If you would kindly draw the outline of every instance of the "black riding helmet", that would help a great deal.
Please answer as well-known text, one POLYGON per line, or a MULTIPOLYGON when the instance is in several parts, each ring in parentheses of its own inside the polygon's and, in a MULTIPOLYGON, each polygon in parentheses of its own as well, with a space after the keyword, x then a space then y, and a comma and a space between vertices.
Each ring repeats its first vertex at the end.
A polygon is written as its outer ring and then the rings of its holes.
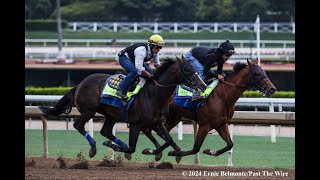
POLYGON ((233 55, 235 53, 234 48, 234 46, 228 41, 230 40, 226 40, 226 41, 220 44, 219 48, 222 53, 223 54, 227 54, 229 56, 233 55))

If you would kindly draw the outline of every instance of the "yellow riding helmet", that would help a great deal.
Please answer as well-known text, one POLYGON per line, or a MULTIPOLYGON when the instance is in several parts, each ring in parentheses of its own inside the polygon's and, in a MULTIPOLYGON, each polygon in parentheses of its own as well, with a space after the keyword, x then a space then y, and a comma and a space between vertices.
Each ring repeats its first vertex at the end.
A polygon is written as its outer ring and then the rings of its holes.
POLYGON ((164 46, 165 44, 164 40, 163 39, 160 35, 156 34, 152 35, 148 40, 148 43, 151 44, 159 46, 164 46))

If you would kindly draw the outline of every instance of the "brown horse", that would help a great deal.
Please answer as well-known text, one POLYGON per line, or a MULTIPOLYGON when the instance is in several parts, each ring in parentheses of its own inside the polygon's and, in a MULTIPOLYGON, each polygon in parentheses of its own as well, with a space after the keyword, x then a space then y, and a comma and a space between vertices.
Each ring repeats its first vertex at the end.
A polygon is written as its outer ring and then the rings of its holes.
MULTIPOLYGON (((115 123, 123 121, 122 116, 122 110, 117 107, 100 103, 100 96, 103 90, 106 80, 111 76, 107 74, 93 74, 87 77, 79 84, 64 95, 53 108, 41 107, 41 110, 48 115, 52 115, 57 116, 64 112, 68 112, 73 105, 75 105, 81 114, 80 118, 76 119, 73 125, 88 141, 91 147, 89 154, 90 158, 96 155, 96 141, 85 131, 84 126, 95 114, 97 112, 105 116, 105 121, 100 133, 111 141, 106 140, 103 144, 111 148, 116 151, 124 152, 128 154, 135 152, 136 145, 140 131, 153 127, 158 129, 158 133, 164 138, 166 142, 163 146, 157 145, 157 151, 153 154, 157 155, 170 145, 175 145, 174 141, 165 128, 161 117, 161 111, 164 105, 168 104, 169 99, 178 84, 188 84, 199 90, 204 91, 206 87, 206 85, 197 74, 192 65, 182 57, 182 59, 177 58, 177 61, 169 59, 158 68, 154 75, 154 80, 148 80, 138 94, 137 94, 128 111, 128 121, 130 130, 129 135, 129 147, 123 142, 112 134, 112 130, 115 123)), ((130 158, 130 156, 126 156, 126 158, 130 158)))
MULTIPOLYGON (((209 131, 216 129, 219 134, 227 144, 227 146, 217 151, 213 151, 209 149, 204 150, 203 153, 210 155, 217 156, 229 150, 233 147, 233 143, 230 137, 228 125, 234 113, 236 102, 248 87, 255 87, 266 95, 271 96, 276 91, 276 87, 272 83, 267 76, 264 70, 258 65, 247 60, 247 65, 243 63, 236 63, 230 76, 220 82, 209 96, 204 99, 204 105, 196 109, 193 113, 191 109, 179 106, 175 106, 172 95, 169 107, 169 112, 166 117, 166 121, 165 125, 168 131, 170 132, 172 128, 176 126, 180 122, 183 117, 194 121, 199 125, 199 129, 195 139, 193 149, 188 151, 181 151, 179 147, 175 147, 175 151, 170 151, 167 155, 172 156, 180 157, 198 153, 209 131)), ((148 148, 144 150, 146 155, 149 150, 148 148)), ((147 132, 151 134, 151 129, 147 132)), ((177 162, 181 160, 178 157, 177 162)))

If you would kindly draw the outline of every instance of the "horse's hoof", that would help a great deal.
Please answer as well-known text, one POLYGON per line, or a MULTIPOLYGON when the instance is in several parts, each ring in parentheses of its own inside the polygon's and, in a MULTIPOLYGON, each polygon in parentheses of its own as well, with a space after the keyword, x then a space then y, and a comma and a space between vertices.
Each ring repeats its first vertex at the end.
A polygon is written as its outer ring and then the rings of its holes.
POLYGON ((153 151, 151 149, 147 148, 145 148, 142 152, 142 154, 149 155, 153 154, 153 151))
POLYGON ((155 156, 155 161, 159 161, 162 157, 162 153, 159 153, 159 154, 155 156))
POLYGON ((125 155, 124 155, 127 160, 131 161, 132 156, 130 155, 132 154, 125 153, 125 155))
POLYGON ((216 156, 216 151, 213 151, 209 149, 207 149, 203 151, 204 154, 216 156))
POLYGON ((175 158, 177 163, 179 164, 182 158, 180 157, 175 156, 177 157, 175 158))
POLYGON ((176 155, 177 151, 170 151, 168 154, 168 156, 177 156, 177 153, 176 155))
POLYGON ((96 147, 92 148, 90 148, 89 153, 89 157, 92 158, 96 155, 96 151, 97 151, 96 147))
POLYGON ((103 141, 103 145, 107 146, 108 147, 112 148, 112 141, 108 140, 107 139, 104 143, 103 141))

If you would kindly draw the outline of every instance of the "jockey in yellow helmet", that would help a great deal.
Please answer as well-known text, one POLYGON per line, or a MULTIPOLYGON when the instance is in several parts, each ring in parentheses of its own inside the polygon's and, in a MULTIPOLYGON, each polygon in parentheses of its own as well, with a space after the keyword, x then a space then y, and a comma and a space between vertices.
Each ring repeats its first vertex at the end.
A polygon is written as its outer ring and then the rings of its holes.
POLYGON ((158 68, 160 65, 159 52, 165 44, 164 40, 159 34, 154 34, 148 39, 148 43, 137 43, 129 46, 124 49, 118 54, 119 58, 119 63, 128 73, 125 79, 121 82, 117 91, 117 95, 124 98, 126 97, 126 93, 131 83, 133 83, 135 79, 141 75, 149 79, 151 76, 152 78, 153 70, 145 63, 153 59, 154 67, 158 68))

